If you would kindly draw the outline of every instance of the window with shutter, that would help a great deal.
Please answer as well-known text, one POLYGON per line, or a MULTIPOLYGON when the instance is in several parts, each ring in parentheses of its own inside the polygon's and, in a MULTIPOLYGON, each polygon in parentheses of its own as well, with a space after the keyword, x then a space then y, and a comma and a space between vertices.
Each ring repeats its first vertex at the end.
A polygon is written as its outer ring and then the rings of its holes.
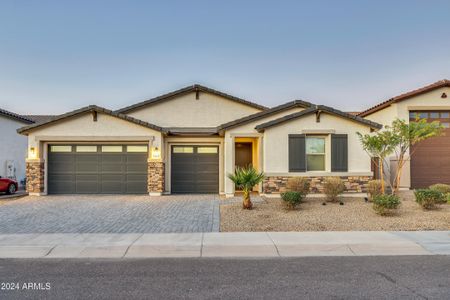
POLYGON ((289 136, 289 145, 288 149, 289 153, 288 155, 289 159, 289 172, 306 172, 306 159, 305 134, 293 134, 289 136))
POLYGON ((348 136, 345 134, 331 134, 331 172, 348 172, 348 136))

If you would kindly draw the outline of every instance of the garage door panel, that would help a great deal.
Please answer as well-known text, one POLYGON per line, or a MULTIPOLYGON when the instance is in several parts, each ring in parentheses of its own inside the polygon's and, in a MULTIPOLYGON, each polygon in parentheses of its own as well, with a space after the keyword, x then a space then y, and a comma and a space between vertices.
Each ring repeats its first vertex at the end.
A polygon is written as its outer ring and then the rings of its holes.
POLYGON ((77 181, 76 184, 76 193, 88 194, 93 193, 99 193, 99 187, 97 182, 89 181, 77 181))
POLYGON ((142 164, 128 164, 126 165, 126 169, 127 173, 146 173, 147 171, 147 166, 148 165, 140 163, 142 164))
POLYGON ((101 184, 101 193, 106 194, 118 194, 123 193, 125 192, 123 188, 123 182, 107 181, 102 181, 101 184))
POLYGON ((87 172, 94 173, 98 173, 99 169, 98 164, 96 163, 77 163, 75 166, 75 172, 80 173, 87 172))
MULTIPOLYGON (((131 153, 117 152, 119 153, 101 152, 82 152, 83 150, 87 151, 86 146, 80 147, 72 146, 72 152, 60 153, 51 152, 49 145, 48 166, 48 171, 49 193, 78 193, 82 194, 105 193, 147 193, 147 152, 131 153)), ((106 151, 113 151, 118 149, 112 149, 109 146, 104 148, 99 145, 94 145, 99 149, 106 151)), ((123 146, 117 150, 123 149, 127 148, 123 146)))
POLYGON ((125 167, 127 166, 125 166, 119 162, 115 164, 113 163, 102 163, 101 166, 101 170, 99 170, 103 173, 113 172, 114 173, 120 173, 120 174, 124 172, 126 168, 125 167))

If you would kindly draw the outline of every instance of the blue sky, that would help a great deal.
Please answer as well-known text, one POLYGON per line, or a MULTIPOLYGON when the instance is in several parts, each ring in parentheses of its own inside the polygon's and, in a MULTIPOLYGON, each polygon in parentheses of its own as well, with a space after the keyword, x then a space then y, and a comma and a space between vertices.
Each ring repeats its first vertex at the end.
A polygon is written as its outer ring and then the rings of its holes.
POLYGON ((195 83, 199 83, 270 107, 296 98, 347 110, 360 110, 398 94, 450 76, 450 1, 194 1, 8 1, 0 0, 0 107, 20 113, 49 114, 63 113, 89 104, 95 104, 115 109, 195 83))

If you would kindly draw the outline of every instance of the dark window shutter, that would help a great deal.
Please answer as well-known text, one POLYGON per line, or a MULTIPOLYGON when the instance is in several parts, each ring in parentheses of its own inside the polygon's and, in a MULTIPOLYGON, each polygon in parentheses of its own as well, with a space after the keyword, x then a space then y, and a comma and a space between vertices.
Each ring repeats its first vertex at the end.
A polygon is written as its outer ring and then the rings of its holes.
POLYGON ((289 136, 289 172, 304 172, 306 171, 305 138, 305 134, 293 134, 289 136))
POLYGON ((345 134, 331 134, 331 172, 348 172, 348 136, 345 134))

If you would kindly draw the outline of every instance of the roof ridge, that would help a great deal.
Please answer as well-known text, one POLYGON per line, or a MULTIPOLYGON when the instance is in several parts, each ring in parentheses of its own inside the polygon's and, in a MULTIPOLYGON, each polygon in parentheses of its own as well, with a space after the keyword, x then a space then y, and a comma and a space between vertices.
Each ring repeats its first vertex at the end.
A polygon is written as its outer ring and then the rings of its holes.
POLYGON ((166 93, 125 107, 124 107, 114 111, 124 113, 150 104, 157 103, 161 101, 168 100, 178 95, 198 90, 211 93, 245 105, 251 106, 265 111, 268 107, 232 95, 221 91, 204 86, 200 84, 194 84, 192 85, 186 86, 177 90, 166 93))

